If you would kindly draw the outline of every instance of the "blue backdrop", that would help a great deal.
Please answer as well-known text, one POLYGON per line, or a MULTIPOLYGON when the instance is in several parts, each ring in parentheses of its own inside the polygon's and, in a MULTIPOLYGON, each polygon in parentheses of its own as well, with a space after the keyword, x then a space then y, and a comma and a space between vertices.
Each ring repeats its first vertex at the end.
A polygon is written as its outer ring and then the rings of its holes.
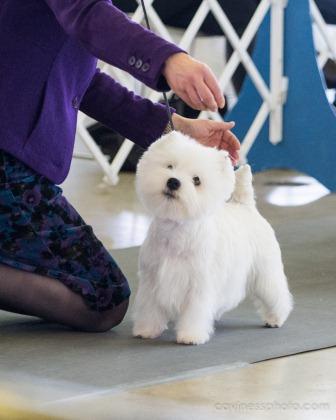
MULTIPOLYGON (((336 114, 334 109, 328 102, 325 92, 324 80, 318 68, 312 33, 312 25, 309 8, 309 0, 289 0, 286 10, 285 25, 285 75, 289 78, 288 95, 284 110, 284 133, 282 142, 274 146, 269 141, 269 128, 268 119, 248 155, 248 160, 254 171, 260 171, 272 168, 288 168, 297 170, 313 176, 331 190, 336 192, 336 114)), ((237 104, 226 119, 237 121, 235 132, 239 138, 243 139, 257 112, 262 103, 261 99, 252 82, 247 77, 237 104)), ((254 61, 265 80, 269 82, 270 44, 270 16, 268 15, 259 31, 258 37, 254 54, 254 61)))

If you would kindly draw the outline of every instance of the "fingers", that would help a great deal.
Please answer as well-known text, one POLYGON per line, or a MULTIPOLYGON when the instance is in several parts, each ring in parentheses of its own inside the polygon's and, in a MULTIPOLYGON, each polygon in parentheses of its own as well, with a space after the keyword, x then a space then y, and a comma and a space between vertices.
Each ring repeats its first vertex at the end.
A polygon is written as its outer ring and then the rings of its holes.
POLYGON ((224 142, 228 144, 231 149, 234 150, 239 151, 240 149, 240 143, 237 137, 229 130, 225 133, 223 140, 224 142))
POLYGON ((225 99, 215 75, 209 67, 195 59, 184 53, 178 53, 172 55, 166 60, 163 73, 169 85, 176 93, 179 96, 192 107, 201 110, 208 109, 214 111, 224 107, 225 103, 225 99))
POLYGON ((232 132, 229 132, 228 134, 234 142, 232 140, 230 146, 230 139, 228 139, 224 148, 228 151, 233 164, 235 164, 234 165, 238 163, 240 158, 239 151, 240 147, 238 148, 236 148, 236 142, 240 143, 238 141, 232 132))
POLYGON ((206 70, 204 79, 205 83, 212 94, 217 107, 220 108, 224 108, 225 104, 225 99, 223 93, 215 76, 209 67, 206 70))
POLYGON ((178 95, 182 100, 183 101, 189 106, 194 109, 198 109, 196 103, 190 96, 189 91, 183 90, 184 91, 179 91, 178 95))
POLYGON ((206 83, 199 83, 188 86, 185 91, 186 99, 184 99, 187 103, 190 106, 194 109, 202 111, 206 110, 210 110, 214 112, 218 112, 218 108, 216 103, 214 97, 209 89, 205 84, 206 83))
POLYGON ((211 111, 216 112, 218 111, 218 107, 217 103, 213 94, 206 84, 205 83, 200 81, 195 87, 197 91, 197 93, 200 98, 206 109, 210 109, 211 111))
POLYGON ((217 131, 223 132, 223 133, 228 130, 230 130, 235 127, 235 122, 233 121, 228 122, 224 121, 212 121, 208 120, 208 123, 211 124, 211 129, 217 131))
POLYGON ((192 86, 187 89, 187 94, 189 97, 190 103, 188 103, 192 108, 202 111, 207 109, 206 105, 203 102, 195 88, 192 86))
POLYGON ((220 140, 218 148, 228 151, 233 164, 235 166, 238 162, 240 157, 239 154, 240 147, 240 143, 237 137, 230 130, 235 126, 234 122, 224 122, 211 121, 211 129, 220 134, 220 140))
POLYGON ((228 151, 233 165, 236 165, 239 161, 240 157, 239 153, 240 147, 240 143, 236 136, 229 130, 227 130, 223 136, 223 138, 221 144, 219 148, 223 149, 228 151))

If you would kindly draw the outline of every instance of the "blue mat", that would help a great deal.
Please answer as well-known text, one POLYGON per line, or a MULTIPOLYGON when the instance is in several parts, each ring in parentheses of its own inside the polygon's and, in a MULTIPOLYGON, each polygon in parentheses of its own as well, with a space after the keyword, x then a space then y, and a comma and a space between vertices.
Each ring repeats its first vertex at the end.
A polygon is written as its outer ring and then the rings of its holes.
MULTIPOLYGON (((56 325, 47 324, 34 319, 0 312, 0 377, 15 373, 56 381, 64 381, 96 389, 103 389, 148 382, 184 374, 194 370, 241 363, 251 363, 277 357, 336 345, 336 335, 335 322, 336 314, 335 243, 336 219, 334 215, 335 196, 328 196, 310 205, 280 211, 273 207, 265 214, 272 222, 282 246, 286 270, 295 300, 295 309, 284 327, 280 329, 263 328, 262 323, 251 304, 247 301, 234 311, 227 314, 210 343, 197 347, 181 346, 174 343, 174 334, 168 331, 162 338, 148 341, 132 338, 130 315, 124 323, 109 333, 100 334, 78 333, 56 325)), ((129 278, 134 295, 137 285, 136 273, 138 248, 112 252, 129 278)))

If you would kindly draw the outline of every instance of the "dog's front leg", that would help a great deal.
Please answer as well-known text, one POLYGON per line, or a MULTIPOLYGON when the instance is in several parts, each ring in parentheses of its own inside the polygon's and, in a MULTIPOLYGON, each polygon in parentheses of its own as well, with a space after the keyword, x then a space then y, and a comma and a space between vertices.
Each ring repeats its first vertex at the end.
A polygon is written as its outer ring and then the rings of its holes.
POLYGON ((213 303, 209 291, 200 289, 193 291, 189 294, 187 302, 181 312, 176 325, 177 337, 177 342, 183 344, 202 344, 208 341, 213 331, 214 322, 213 307, 213 303))
POLYGON ((134 323, 133 328, 133 335, 137 337, 146 338, 155 338, 160 336, 165 329, 167 329, 167 325, 168 319, 166 311, 157 303, 155 298, 153 295, 153 290, 148 287, 141 285, 136 296, 132 318, 134 323))

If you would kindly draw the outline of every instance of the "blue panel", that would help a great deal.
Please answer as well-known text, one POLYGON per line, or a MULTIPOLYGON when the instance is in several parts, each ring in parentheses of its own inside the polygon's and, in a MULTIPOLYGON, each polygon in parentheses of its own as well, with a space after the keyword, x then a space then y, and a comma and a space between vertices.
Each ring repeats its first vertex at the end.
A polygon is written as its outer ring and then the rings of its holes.
MULTIPOLYGON (((285 74, 289 79, 289 88, 287 101, 284 110, 284 134, 283 141, 274 147, 269 141, 269 125, 267 120, 248 156, 248 160, 254 171, 259 171, 272 168, 288 168, 297 170, 313 176, 331 190, 336 192, 336 114, 334 108, 329 104, 325 93, 324 82, 317 65, 313 41, 311 20, 308 0, 289 0, 286 11, 285 30, 285 74)), ((262 102, 260 97, 251 81, 247 78, 238 102, 227 118, 234 120, 238 123, 235 130, 240 139, 244 137, 262 102)), ((257 43, 254 54, 254 62, 267 82, 269 78, 269 64, 270 18, 268 15, 259 31, 257 43)))

